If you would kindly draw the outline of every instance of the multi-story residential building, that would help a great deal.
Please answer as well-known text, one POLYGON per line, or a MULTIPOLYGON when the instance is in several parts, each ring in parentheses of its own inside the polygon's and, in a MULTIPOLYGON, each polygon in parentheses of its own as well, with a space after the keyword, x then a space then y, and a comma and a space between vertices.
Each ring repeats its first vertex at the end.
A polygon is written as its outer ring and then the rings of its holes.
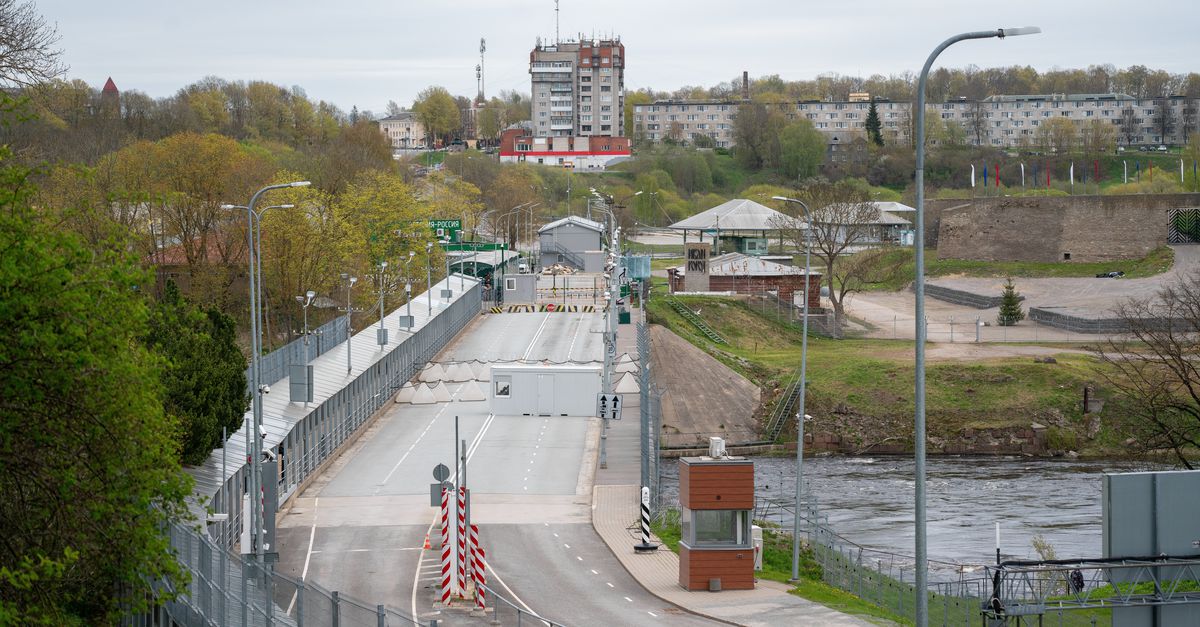
POLYGON ((532 88, 532 117, 534 137, 592 137, 596 136, 619 137, 624 135, 623 118, 625 50, 619 39, 602 40, 582 39, 546 44, 539 41, 530 54, 530 69, 532 88))
MULTIPOLYGON (((1200 101, 1179 96, 1153 99, 1136 99, 1124 94, 1049 94, 1045 95, 998 95, 979 100, 962 99, 943 103, 926 103, 926 116, 935 116, 944 124, 956 124, 965 135, 965 143, 1006 148, 1039 145, 1038 128, 1050 119, 1059 118, 1070 120, 1078 126, 1091 120, 1100 120, 1113 126, 1117 143, 1124 145, 1184 144, 1193 131, 1200 129, 1200 101)), ((731 128, 742 100, 698 101, 662 101, 633 107, 634 137, 651 141, 673 140, 694 143, 696 135, 708 135, 718 147, 730 147, 736 142, 731 128), (715 111, 720 113, 719 119, 708 119, 715 111)), ((860 94, 847 101, 803 101, 776 104, 790 119, 805 118, 826 135, 831 153, 837 153, 840 146, 866 136, 865 123, 871 103, 860 94)), ((907 141, 912 131, 912 103, 875 100, 884 138, 891 143, 907 141)))
POLYGON ((425 148, 427 140, 424 127, 412 111, 403 111, 397 115, 384 118, 378 121, 379 129, 389 140, 394 150, 425 148))
POLYGON ((739 101, 707 100, 664 100, 645 105, 635 105, 633 117, 634 137, 654 141, 670 140, 694 143, 696 135, 708 136, 716 147, 728 147, 734 145, 733 124, 739 101))

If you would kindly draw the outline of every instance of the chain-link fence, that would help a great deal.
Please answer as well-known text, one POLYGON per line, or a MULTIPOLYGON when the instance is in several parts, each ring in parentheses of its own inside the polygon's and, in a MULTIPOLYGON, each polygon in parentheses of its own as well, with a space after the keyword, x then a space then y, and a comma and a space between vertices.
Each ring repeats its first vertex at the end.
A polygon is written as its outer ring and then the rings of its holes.
POLYGON ((297 627, 311 626, 376 627, 420 626, 425 624, 396 609, 363 601, 336 591, 330 591, 312 582, 299 581, 275 571, 273 564, 258 561, 252 556, 239 555, 224 548, 197 530, 181 524, 172 524, 168 530, 172 549, 190 582, 183 589, 174 591, 177 597, 148 614, 127 617, 123 624, 133 627, 172 624, 188 627, 206 627, 213 625, 232 627, 270 626, 297 627))
MULTIPOLYGON (((820 566, 824 582, 910 620, 915 620, 915 559, 911 556, 865 547, 837 534, 830 525, 828 515, 820 511, 818 500, 804 485, 800 507, 800 530, 803 541, 812 549, 813 557, 820 566)), ((987 565, 928 560, 928 625, 980 625, 984 603, 990 598, 993 582, 987 575, 987 565)), ((1111 624, 1111 619, 1104 615, 1048 608, 1043 618, 1035 618, 1037 624, 1079 627, 1111 624)), ((756 520, 790 519, 795 509, 793 500, 758 497, 754 514, 756 520)))

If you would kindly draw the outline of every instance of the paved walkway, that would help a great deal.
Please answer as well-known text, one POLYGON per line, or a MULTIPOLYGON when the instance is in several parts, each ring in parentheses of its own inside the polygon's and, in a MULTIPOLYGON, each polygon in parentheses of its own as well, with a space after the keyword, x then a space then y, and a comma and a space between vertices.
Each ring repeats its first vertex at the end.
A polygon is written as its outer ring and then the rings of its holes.
MULTIPOLYGON (((759 580, 756 590, 742 591, 729 590, 718 593, 685 591, 678 583, 678 556, 665 548, 646 554, 636 554, 632 547, 639 541, 636 524, 638 520, 640 458, 637 395, 625 395, 624 419, 610 423, 607 436, 607 468, 597 468, 592 495, 592 526, 625 569, 652 595, 693 613, 726 623, 752 626, 785 625, 859 626, 871 624, 787 593, 787 586, 770 581, 759 580)), ((618 354, 626 352, 637 359, 635 324, 619 325, 618 354)), ((635 321, 640 311, 633 310, 635 321)))
POLYGON ((593 527, 632 576, 653 595, 695 613, 732 624, 753 626, 794 625, 862 626, 872 624, 787 593, 786 585, 760 579, 755 590, 728 590, 718 593, 686 591, 678 583, 679 558, 665 547, 652 553, 636 554, 632 546, 638 541, 632 528, 638 517, 638 487, 633 485, 597 485, 593 492, 593 527))

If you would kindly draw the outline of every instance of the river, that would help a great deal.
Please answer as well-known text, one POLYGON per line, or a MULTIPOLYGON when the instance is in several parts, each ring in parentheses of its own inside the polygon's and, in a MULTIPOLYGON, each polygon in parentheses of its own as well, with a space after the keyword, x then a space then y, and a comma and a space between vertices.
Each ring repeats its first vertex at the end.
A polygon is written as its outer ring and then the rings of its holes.
MULTIPOLYGON (((1050 459, 1015 457, 930 457, 927 462, 928 559, 969 564, 992 563, 995 558, 995 523, 1001 523, 1001 552, 1005 558, 1037 558, 1030 541, 1039 534, 1053 546, 1059 558, 1100 557, 1102 548, 1101 478, 1104 473, 1171 469, 1165 466, 1142 462, 1050 459)), ((914 495, 914 463, 912 458, 823 456, 804 459, 805 480, 833 529, 844 538, 866 547, 911 556, 914 551, 913 509, 914 495)), ((795 457, 754 457, 757 497, 790 501, 795 490, 795 457)), ((678 468, 675 460, 662 460, 662 496, 671 508, 678 505, 678 468)), ((790 529, 792 523, 790 513, 775 508, 769 519, 790 529)))

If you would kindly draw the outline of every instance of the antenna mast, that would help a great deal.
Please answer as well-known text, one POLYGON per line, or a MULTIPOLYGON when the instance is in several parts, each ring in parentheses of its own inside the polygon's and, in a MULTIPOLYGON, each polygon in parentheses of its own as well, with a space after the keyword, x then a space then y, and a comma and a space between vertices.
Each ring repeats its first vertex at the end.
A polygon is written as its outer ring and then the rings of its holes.
POLYGON ((486 43, 485 39, 481 37, 480 42, 480 62, 477 71, 479 82, 479 96, 478 98, 480 102, 484 102, 484 81, 483 77, 484 59, 484 54, 486 50, 486 43))
POLYGON ((556 45, 560 43, 559 28, 559 0, 555 0, 555 8, 556 32, 556 45))

